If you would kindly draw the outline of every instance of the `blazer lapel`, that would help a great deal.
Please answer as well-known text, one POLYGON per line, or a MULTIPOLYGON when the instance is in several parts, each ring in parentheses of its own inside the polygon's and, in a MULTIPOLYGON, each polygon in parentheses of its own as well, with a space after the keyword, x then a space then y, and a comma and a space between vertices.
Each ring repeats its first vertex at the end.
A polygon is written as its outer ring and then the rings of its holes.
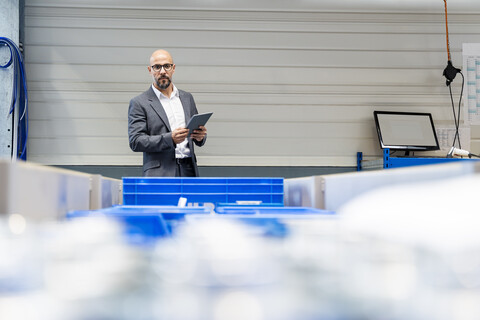
POLYGON ((168 129, 168 131, 172 131, 168 120, 168 117, 163 107, 158 98, 155 94, 151 86, 148 92, 148 99, 150 104, 153 109, 158 115, 164 123, 165 125, 168 129))
POLYGON ((189 104, 189 100, 187 99, 186 98, 183 92, 179 90, 179 98, 182 104, 184 110, 185 120, 185 124, 188 124, 188 122, 192 116, 191 111, 190 105, 189 104))

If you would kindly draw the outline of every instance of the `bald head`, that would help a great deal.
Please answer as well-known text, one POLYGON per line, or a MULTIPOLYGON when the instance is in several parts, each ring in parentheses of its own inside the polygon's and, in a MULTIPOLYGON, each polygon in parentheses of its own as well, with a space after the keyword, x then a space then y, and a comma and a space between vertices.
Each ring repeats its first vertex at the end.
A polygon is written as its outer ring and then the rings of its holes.
POLYGON ((169 52, 165 50, 160 49, 153 52, 150 58, 150 65, 158 64, 155 62, 158 61, 165 61, 167 62, 162 62, 162 64, 169 63, 173 64, 173 60, 169 52))

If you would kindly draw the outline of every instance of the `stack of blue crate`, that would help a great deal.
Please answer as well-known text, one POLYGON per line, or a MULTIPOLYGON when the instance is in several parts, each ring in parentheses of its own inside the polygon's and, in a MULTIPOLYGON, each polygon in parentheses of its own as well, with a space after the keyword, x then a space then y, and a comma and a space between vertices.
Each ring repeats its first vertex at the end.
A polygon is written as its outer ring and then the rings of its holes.
POLYGON ((178 225, 186 222, 186 216, 190 217, 189 221, 193 222, 203 218, 232 219, 248 224, 262 227, 267 235, 285 236, 286 228, 283 221, 288 218, 309 218, 333 214, 333 212, 313 208, 299 207, 284 207, 284 178, 210 178, 143 177, 123 177, 123 205, 94 211, 78 211, 69 213, 66 218, 73 218, 85 216, 107 216, 121 221, 125 226, 125 233, 132 239, 145 243, 149 243, 159 238, 172 235, 178 225), (186 200, 186 206, 177 206, 182 200, 186 200))

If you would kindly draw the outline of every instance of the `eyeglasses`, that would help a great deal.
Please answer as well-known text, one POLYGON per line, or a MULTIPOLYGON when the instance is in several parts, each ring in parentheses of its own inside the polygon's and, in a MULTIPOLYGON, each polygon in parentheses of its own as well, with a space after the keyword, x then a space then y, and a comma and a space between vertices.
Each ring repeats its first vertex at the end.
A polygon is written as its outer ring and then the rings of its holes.
POLYGON ((166 64, 162 65, 158 64, 156 64, 152 66, 151 67, 154 72, 158 72, 161 71, 162 68, 166 71, 168 72, 172 70, 173 68, 173 64, 166 64))

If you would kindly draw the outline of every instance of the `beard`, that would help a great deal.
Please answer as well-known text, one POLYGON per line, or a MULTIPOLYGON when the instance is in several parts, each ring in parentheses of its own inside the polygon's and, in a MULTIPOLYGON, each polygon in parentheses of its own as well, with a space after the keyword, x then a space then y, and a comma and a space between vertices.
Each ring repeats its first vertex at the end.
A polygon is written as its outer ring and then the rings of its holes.
POLYGON ((158 87, 159 88, 163 90, 163 89, 167 89, 170 85, 171 83, 171 79, 167 77, 162 77, 158 79, 156 79, 156 83, 158 87))

